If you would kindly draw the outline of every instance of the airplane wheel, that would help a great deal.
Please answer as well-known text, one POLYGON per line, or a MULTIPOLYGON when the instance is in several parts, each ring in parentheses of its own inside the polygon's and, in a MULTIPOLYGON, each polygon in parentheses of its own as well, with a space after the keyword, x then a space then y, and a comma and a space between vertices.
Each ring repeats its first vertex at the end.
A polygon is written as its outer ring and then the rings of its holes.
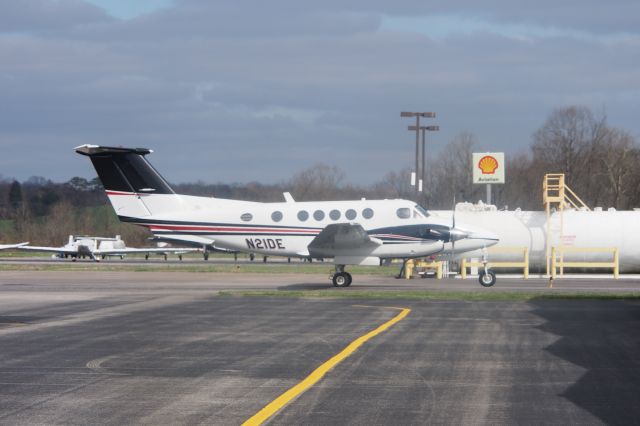
POLYGON ((179 255, 179 260, 182 261, 183 259, 182 255, 179 255))
POLYGON ((333 275, 333 285, 336 287, 347 287, 351 285, 352 281, 352 277, 349 273, 345 272, 339 272, 333 275))
POLYGON ((207 261, 209 258, 209 253, 205 251, 203 255, 205 261, 207 261))
POLYGON ((147 253, 145 256, 145 260, 148 260, 149 259, 149 255, 147 253))
POLYGON ((480 271, 479 280, 480 284, 484 287, 490 287, 494 285, 496 281, 497 280, 496 275, 492 270, 488 270, 486 271, 482 270, 480 271))

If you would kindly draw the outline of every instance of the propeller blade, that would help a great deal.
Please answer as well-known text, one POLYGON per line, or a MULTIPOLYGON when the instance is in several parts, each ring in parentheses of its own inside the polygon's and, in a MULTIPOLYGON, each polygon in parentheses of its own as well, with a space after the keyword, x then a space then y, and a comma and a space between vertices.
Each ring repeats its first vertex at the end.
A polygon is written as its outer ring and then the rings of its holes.
MULTIPOLYGON (((452 220, 452 229, 451 227, 452 235, 451 233, 452 237, 453 237, 453 230, 454 230, 456 226, 456 222, 455 218, 456 214, 456 200, 455 193, 454 191, 453 199, 452 220)), ((452 238, 451 237, 452 247, 452 256, 455 251, 455 238, 452 238)))

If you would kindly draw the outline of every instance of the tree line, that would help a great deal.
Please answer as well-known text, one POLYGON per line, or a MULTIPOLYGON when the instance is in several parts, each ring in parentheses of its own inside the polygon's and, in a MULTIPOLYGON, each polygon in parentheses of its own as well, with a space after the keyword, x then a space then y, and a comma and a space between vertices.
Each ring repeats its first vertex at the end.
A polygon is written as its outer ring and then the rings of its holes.
MULTIPOLYGON (((500 208, 542 210, 542 180, 545 173, 564 173, 568 184, 588 205, 629 209, 640 206, 640 149, 634 137, 626 131, 608 125, 605 114, 597 114, 582 105, 555 109, 534 134, 528 150, 506 157, 506 185, 493 185, 493 202, 500 208)), ((397 198, 413 199, 431 209, 452 209, 453 200, 475 202, 485 198, 485 185, 472 185, 471 155, 478 149, 479 142, 473 133, 463 132, 452 139, 438 155, 428 161, 425 191, 419 195, 410 184, 411 168, 389 173, 370 186, 358 186, 346 183, 344 172, 335 166, 317 164, 278 184, 264 184, 259 182, 210 184, 202 182, 174 184, 177 193, 254 201, 282 201, 284 191, 290 192, 297 201, 397 198)), ((91 180, 75 177, 64 183, 56 183, 42 177, 33 177, 24 182, 0 178, 0 242, 30 241, 34 244, 61 245, 70 234, 79 235, 110 236, 120 234, 131 245, 145 245, 150 234, 146 230, 119 222, 111 208, 98 177, 91 180)))

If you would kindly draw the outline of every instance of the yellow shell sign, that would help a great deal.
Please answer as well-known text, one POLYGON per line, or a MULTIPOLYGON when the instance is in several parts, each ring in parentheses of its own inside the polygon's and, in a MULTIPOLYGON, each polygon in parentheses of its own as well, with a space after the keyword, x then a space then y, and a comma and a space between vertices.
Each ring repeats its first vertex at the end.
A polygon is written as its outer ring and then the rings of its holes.
POLYGON ((478 166, 482 172, 482 174, 494 174, 499 165, 497 160, 492 156, 489 155, 482 157, 478 163, 478 166))
POLYGON ((482 183, 486 184, 491 183, 504 183, 504 153, 473 153, 473 183, 482 183))

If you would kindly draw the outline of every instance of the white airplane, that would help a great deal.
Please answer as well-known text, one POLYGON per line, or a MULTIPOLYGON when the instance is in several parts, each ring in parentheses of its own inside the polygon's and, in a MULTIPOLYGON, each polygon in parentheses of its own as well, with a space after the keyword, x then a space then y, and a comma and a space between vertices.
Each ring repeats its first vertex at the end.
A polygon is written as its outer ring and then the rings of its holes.
POLYGON ((118 234, 115 238, 105 237, 77 236, 70 235, 68 241, 64 246, 58 247, 35 246, 23 245, 17 247, 19 250, 41 252, 47 252, 54 253, 53 257, 64 258, 71 257, 72 261, 76 261, 79 258, 87 257, 95 261, 99 261, 99 257, 103 259, 109 256, 118 256, 122 258, 127 254, 138 253, 148 254, 153 253, 161 253, 166 255, 167 252, 178 251, 182 253, 194 251, 199 251, 199 249, 184 248, 176 249, 168 249, 167 247, 155 248, 134 248, 126 247, 125 243, 118 234))
POLYGON ((12 244, 0 244, 0 250, 14 249, 25 246, 30 243, 26 242, 22 242, 24 243, 12 244))
MULTIPOLYGON (((498 237, 490 232, 461 225, 457 227, 443 219, 434 217, 414 202, 406 200, 377 200, 297 202, 285 192, 285 202, 265 203, 183 195, 176 194, 163 177, 150 165, 145 156, 151 153, 150 149, 83 145, 75 148, 75 152, 89 157, 120 220, 147 227, 156 237, 201 243, 205 241, 228 250, 288 257, 321 258, 333 258, 336 268, 331 278, 335 287, 345 287, 351 285, 352 277, 345 269, 345 265, 379 265, 383 258, 416 258, 442 253, 455 254, 487 247, 498 243, 498 237)), ((495 282, 495 274, 485 267, 481 274, 481 284, 489 286, 495 282)))

